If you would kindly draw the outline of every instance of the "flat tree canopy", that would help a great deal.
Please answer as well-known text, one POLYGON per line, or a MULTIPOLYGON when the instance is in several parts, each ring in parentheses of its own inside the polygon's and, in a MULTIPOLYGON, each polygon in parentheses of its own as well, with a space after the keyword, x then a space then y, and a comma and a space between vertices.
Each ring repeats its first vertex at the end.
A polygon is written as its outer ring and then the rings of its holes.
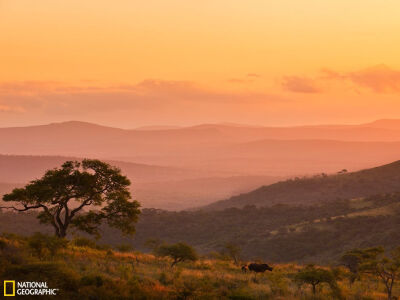
POLYGON ((195 261, 199 258, 194 248, 184 243, 177 243, 175 244, 163 244, 159 246, 156 252, 156 254, 162 257, 168 256, 172 258, 173 260, 171 267, 180 262, 187 261, 195 261))
POLYGON ((50 224, 54 227, 57 237, 65 237, 69 227, 91 234, 99 235, 99 227, 104 221, 111 227, 117 228, 126 234, 133 234, 135 230, 135 224, 138 218, 140 205, 136 200, 132 200, 129 190, 130 182, 128 178, 122 175, 119 169, 101 161, 86 159, 82 161, 67 161, 61 167, 47 171, 42 178, 32 181, 23 188, 17 188, 2 197, 5 202, 13 202, 14 206, 6 207, 1 207, 15 210, 21 212, 31 210, 39 210, 38 218, 42 224, 50 224))
POLYGON ((299 271, 294 277, 294 281, 300 284, 308 284, 312 285, 312 289, 314 296, 316 293, 316 286, 322 283, 326 283, 329 284, 330 288, 339 295, 339 292, 337 284, 333 274, 328 270, 320 268, 316 268, 312 265, 308 265, 308 266, 299 271))
POLYGON ((389 300, 393 299, 392 294, 394 284, 398 279, 400 275, 400 247, 395 248, 391 251, 390 255, 385 254, 385 249, 382 247, 371 247, 373 248, 359 249, 355 249, 350 251, 345 254, 351 255, 357 259, 357 265, 359 273, 371 274, 375 276, 382 281, 385 285, 387 296, 389 300))

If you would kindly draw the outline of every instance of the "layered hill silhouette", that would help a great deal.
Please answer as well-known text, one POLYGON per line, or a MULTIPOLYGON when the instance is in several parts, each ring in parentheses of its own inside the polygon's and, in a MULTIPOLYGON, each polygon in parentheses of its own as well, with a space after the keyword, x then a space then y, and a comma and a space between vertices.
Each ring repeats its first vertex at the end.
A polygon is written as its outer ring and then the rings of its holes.
POLYGON ((363 170, 356 172, 338 174, 329 176, 325 174, 316 175, 312 177, 296 178, 283 181, 262 187, 250 192, 232 197, 226 200, 218 201, 204 208, 208 210, 221 210, 234 207, 241 208, 248 206, 266 207, 278 204, 312 205, 326 202, 346 199, 359 198, 380 194, 400 192, 400 161, 378 167, 363 170))
MULTIPOLYGON (((260 186, 267 185, 289 177, 311 175, 322 172, 331 174, 343 169, 354 171, 388 163, 400 159, 400 120, 379 120, 370 123, 357 125, 334 125, 283 127, 264 127, 233 124, 206 124, 188 127, 155 126, 128 130, 75 121, 28 127, 0 128, 0 183, 22 184, 40 176, 47 170, 60 165, 63 161, 77 157, 100 158, 118 166, 127 174, 133 183, 134 194, 142 203, 144 207, 154 207, 174 210, 206 205, 212 202, 250 191, 260 186)), ((274 198, 267 201, 274 203, 274 198)))
MULTIPOLYGON (((242 177, 238 176, 218 177, 213 177, 213 173, 201 171, 179 168, 167 167, 134 163, 119 161, 107 160, 107 162, 120 168, 125 175, 132 181, 132 193, 136 199, 140 200, 143 207, 154 207, 173 210, 192 208, 200 203, 204 205, 242 192, 246 192, 256 188, 266 183, 277 182, 280 178, 268 176, 248 176, 242 177)), ((67 160, 80 160, 81 158, 74 157, 52 156, 34 156, 0 155, 0 196, 11 191, 13 188, 21 186, 29 181, 39 178, 43 175, 45 171, 59 166, 67 160)))
MULTIPOLYGON (((66 161, 71 160, 81 160, 82 158, 77 157, 55 156, 32 156, 10 155, 0 155, 0 182, 7 183, 23 183, 41 177, 45 171, 59 166, 66 161)), ((152 182, 170 180, 179 180, 193 178, 204 177, 207 173, 194 170, 150 165, 110 160, 105 161, 120 168, 130 179, 133 183, 142 182, 152 182)))
POLYGON ((321 171, 334 172, 343 168, 355 170, 398 160, 400 151, 400 120, 380 120, 371 123, 358 125, 337 125, 282 127, 262 127, 226 124, 205 124, 196 126, 175 128, 158 126, 153 128, 125 130, 76 121, 37 126, 0 129, 0 153, 18 155, 54 155, 88 157, 132 162, 136 163, 203 170, 218 176, 234 176, 255 175, 286 176, 300 174, 309 174, 321 171))

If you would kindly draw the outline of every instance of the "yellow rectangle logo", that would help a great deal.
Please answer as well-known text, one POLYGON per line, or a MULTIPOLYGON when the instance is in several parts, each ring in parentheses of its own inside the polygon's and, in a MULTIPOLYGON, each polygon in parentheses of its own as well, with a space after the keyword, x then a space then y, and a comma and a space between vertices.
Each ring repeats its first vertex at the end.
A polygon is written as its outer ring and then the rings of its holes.
POLYGON ((4 296, 15 296, 15 281, 11 280, 4 280, 4 296), (12 286, 12 290, 11 294, 9 291, 7 294, 7 285, 12 286))

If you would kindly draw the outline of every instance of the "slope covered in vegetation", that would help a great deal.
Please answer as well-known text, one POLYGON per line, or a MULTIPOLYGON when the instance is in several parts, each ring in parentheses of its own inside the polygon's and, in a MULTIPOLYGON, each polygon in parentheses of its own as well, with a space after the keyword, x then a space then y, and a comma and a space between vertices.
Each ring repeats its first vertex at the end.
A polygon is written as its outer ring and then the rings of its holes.
MULTIPOLYGON (((278 262, 306 262, 325 263, 336 261, 341 252, 353 248, 383 245, 389 249, 395 247, 400 239, 400 194, 387 194, 362 198, 329 202, 323 204, 310 206, 288 205, 278 205, 262 208, 248 206, 242 209, 233 208, 220 211, 193 211, 171 212, 153 209, 144 209, 139 219, 134 238, 128 238, 107 227, 102 228, 102 242, 113 245, 127 243, 142 251, 147 251, 146 242, 151 238, 173 243, 182 241, 194 246, 202 254, 218 251, 227 243, 233 243, 242 249, 242 257, 246 259, 260 259, 278 262)), ((36 231, 53 233, 52 229, 38 223, 35 213, 21 213, 3 212, 0 216, 0 227, 2 231, 28 235, 36 231)))
MULTIPOLYGON (((196 261, 180 263, 172 268, 170 259, 142 253, 129 251, 120 252, 105 246, 101 247, 84 239, 63 242, 63 246, 55 249, 54 244, 38 244, 38 235, 27 238, 4 234, 0 239, 0 276, 19 281, 44 281, 51 288, 58 288, 58 299, 289 299, 383 299, 385 295, 385 286, 370 275, 362 275, 361 280, 349 285, 350 274, 344 267, 327 267, 303 266, 291 264, 275 264, 272 272, 256 275, 248 272, 243 273, 239 267, 223 257, 218 259, 202 257, 196 261), (324 280, 315 287, 315 297, 307 278, 311 275, 324 280)), ((399 286, 395 284, 392 295, 400 294, 399 286)), ((52 239, 39 235, 43 239, 52 239)), ((35 298, 29 296, 25 299, 35 298)))
POLYGON ((171 212, 152 210, 144 210, 139 221, 135 238, 135 244, 140 247, 149 237, 153 237, 172 242, 181 240, 196 246, 199 250, 206 252, 218 250, 227 242, 231 242, 241 247, 246 258, 259 258, 282 262, 298 261, 309 262, 328 262, 336 259, 338 254, 349 248, 383 245, 390 248, 394 247, 400 238, 400 194, 389 194, 356 199, 329 202, 319 205, 308 206, 290 205, 277 205, 270 207, 259 208, 252 206, 248 206, 242 209, 232 208, 221 211, 171 212))
POLYGON ((247 205, 266 206, 270 206, 276 204, 312 204, 341 199, 349 199, 359 197, 363 197, 385 193, 400 192, 400 161, 395 162, 382 166, 350 173, 343 173, 329 176, 325 174, 312 177, 299 178, 291 179, 266 186, 260 188, 251 192, 232 197, 226 200, 218 201, 204 208, 208 210, 219 210, 232 207, 243 207, 247 205))

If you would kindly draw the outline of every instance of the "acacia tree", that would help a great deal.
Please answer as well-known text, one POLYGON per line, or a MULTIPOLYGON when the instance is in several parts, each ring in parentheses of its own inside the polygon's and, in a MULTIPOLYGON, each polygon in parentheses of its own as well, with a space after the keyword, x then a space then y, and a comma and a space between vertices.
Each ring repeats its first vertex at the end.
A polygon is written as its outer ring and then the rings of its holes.
POLYGON ((350 287, 355 281, 360 279, 360 267, 361 259, 363 254, 363 250, 358 249, 355 249, 348 251, 343 254, 340 260, 342 265, 344 265, 349 271, 349 283, 350 287))
POLYGON ((164 244, 160 245, 157 249, 156 252, 157 255, 163 257, 167 256, 173 259, 171 266, 172 267, 176 264, 180 262, 187 261, 195 261, 199 258, 194 248, 184 243, 177 243, 175 244, 170 244, 172 245, 164 244))
POLYGON ((336 298, 342 298, 334 276, 332 272, 321 268, 317 268, 313 265, 308 265, 297 273, 296 273, 294 277, 294 281, 300 285, 304 284, 308 284, 312 286, 312 290, 314 297, 316 293, 316 288, 319 284, 326 283, 330 286, 331 290, 335 293, 336 298))
POLYGON ((138 218, 140 204, 135 200, 131 200, 131 195, 129 191, 130 182, 128 178, 122 175, 119 169, 101 161, 86 159, 80 162, 76 161, 67 161, 61 167, 47 171, 42 178, 32 181, 23 188, 17 188, 2 197, 5 202, 12 202, 14 206, 0 207, 21 212, 32 210, 39 210, 38 218, 40 223, 51 224, 54 228, 56 237, 65 237, 70 227, 90 234, 99 235, 99 227, 104 221, 111 227, 117 228, 125 234, 132 234, 136 231, 134 225, 138 218))
POLYGON ((224 245, 224 247, 221 253, 228 255, 233 261, 235 265, 239 265, 240 261, 241 252, 242 252, 240 247, 233 243, 229 242, 224 245))
POLYGON ((359 250, 358 251, 359 262, 360 260, 359 266, 360 272, 371 274, 379 278, 384 284, 386 289, 387 295, 387 299, 390 300, 392 299, 392 292, 395 281, 400 277, 400 247, 393 250, 389 256, 385 255, 385 251, 383 247, 373 247, 375 248, 370 248, 359 250))

